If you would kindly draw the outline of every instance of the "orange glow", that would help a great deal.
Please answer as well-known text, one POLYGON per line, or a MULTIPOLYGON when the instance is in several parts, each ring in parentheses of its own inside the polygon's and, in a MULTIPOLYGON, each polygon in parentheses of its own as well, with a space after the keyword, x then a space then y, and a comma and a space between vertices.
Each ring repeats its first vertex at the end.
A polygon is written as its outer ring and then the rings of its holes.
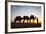
POLYGON ((16 21, 16 23, 19 23, 19 21, 16 21))
POLYGON ((24 23, 27 23, 27 20, 25 20, 24 23))
MULTIPOLYGON (((29 20, 31 19, 28 20, 24 19, 26 20, 22 19, 21 21, 22 24, 24 20, 24 23, 34 23, 36 24, 37 22, 37 17, 36 20, 35 18, 33 22, 33 19, 29 20), (29 22, 27 22, 27 21, 28 21, 29 22)), ((41 23, 42 19, 40 18, 38 18, 38 23, 41 23)), ((16 23, 19 23, 20 21, 17 20, 16 23)))
POLYGON ((38 23, 41 23, 41 20, 43 19, 38 18, 38 23))
POLYGON ((37 19, 36 20, 35 18, 34 23, 37 23, 37 19))
POLYGON ((31 23, 33 23, 33 19, 31 19, 31 23))
POLYGON ((22 24, 24 20, 21 20, 21 22, 22 24))

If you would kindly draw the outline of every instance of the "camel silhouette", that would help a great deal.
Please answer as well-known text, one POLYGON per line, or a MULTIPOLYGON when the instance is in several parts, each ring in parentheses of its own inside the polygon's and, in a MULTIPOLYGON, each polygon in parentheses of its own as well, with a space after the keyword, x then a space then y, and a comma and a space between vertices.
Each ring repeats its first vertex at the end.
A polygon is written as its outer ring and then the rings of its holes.
POLYGON ((19 21, 20 24, 21 22, 21 18, 22 20, 21 16, 17 16, 14 21, 14 22, 19 21))
POLYGON ((21 16, 16 16, 16 18, 14 19, 14 23, 11 23, 11 28, 24 28, 24 27, 41 27, 41 23, 38 22, 38 18, 37 17, 34 17, 34 15, 30 15, 30 17, 27 16, 23 16, 23 18, 21 16), (33 19, 33 22, 30 21, 31 19, 33 19), (16 22, 16 21, 19 21, 19 22, 16 22), (26 22, 25 21, 26 20, 26 22), (36 20, 35 19, 36 19, 36 20), (36 22, 37 21, 37 22, 36 22), (36 23, 36 24, 35 24, 36 23))
MULTIPOLYGON (((26 19, 28 24, 28 20, 29 20, 33 19, 33 23, 36 18, 37 18, 37 24, 38 22, 38 18, 37 17, 34 17, 34 15, 29 16, 31 17, 25 16, 23 16, 23 18, 20 16, 16 16, 15 21, 14 19, 14 24, 16 21, 20 21, 18 22, 21 23, 21 20, 24 19, 23 22, 23 24, 26 19)), ((31 22, 30 20, 29 22, 31 22)))

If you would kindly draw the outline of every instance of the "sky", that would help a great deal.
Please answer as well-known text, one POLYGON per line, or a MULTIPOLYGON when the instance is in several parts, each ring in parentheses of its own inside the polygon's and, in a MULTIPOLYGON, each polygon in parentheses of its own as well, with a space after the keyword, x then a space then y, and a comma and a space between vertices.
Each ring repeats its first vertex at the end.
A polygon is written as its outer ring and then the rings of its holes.
POLYGON ((13 19, 17 16, 21 16, 21 17, 25 16, 29 16, 29 18, 32 14, 33 15, 37 17, 41 17, 41 6, 27 6, 15 5, 11 5, 11 18, 13 22, 15 20, 13 19))

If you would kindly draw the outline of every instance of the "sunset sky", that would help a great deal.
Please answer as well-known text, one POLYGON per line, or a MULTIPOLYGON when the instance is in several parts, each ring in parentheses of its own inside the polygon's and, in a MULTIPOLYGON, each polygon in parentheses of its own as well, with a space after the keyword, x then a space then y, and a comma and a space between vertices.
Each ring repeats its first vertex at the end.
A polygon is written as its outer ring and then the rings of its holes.
POLYGON ((21 17, 25 16, 29 16, 29 18, 32 14, 33 15, 36 17, 41 17, 41 6, 23 6, 15 5, 11 5, 11 18, 13 22, 15 20, 13 19, 17 16, 21 16, 21 17))

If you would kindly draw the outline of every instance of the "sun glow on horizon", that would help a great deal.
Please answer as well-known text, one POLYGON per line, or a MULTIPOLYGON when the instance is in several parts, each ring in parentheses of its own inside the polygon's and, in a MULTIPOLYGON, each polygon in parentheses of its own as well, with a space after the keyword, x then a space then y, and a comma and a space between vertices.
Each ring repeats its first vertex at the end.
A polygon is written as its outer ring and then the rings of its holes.
POLYGON ((40 18, 38 18, 38 23, 41 23, 42 19, 40 18))
MULTIPOLYGON (((26 20, 28 19, 23 20, 25 19, 22 19, 21 22, 21 23, 25 22, 23 23, 33 23, 37 24, 37 22, 40 23, 43 21, 42 18, 38 18, 38 22, 37 19, 36 17, 36 19, 32 20, 34 19, 29 20, 31 19, 26 20)), ((16 21, 15 23, 19 23, 20 21, 16 21)), ((15 18, 14 17, 14 19, 15 19, 15 18)), ((14 21, 13 20, 13 22, 14 22, 14 21)))
POLYGON ((27 23, 27 20, 25 20, 24 23, 27 23))
POLYGON ((35 18, 34 23, 37 23, 37 19, 36 20, 35 18))
POLYGON ((32 22, 30 23, 33 23, 33 19, 29 20, 32 22))
POLYGON ((24 18, 23 20, 22 18, 21 23, 23 23, 24 18))

